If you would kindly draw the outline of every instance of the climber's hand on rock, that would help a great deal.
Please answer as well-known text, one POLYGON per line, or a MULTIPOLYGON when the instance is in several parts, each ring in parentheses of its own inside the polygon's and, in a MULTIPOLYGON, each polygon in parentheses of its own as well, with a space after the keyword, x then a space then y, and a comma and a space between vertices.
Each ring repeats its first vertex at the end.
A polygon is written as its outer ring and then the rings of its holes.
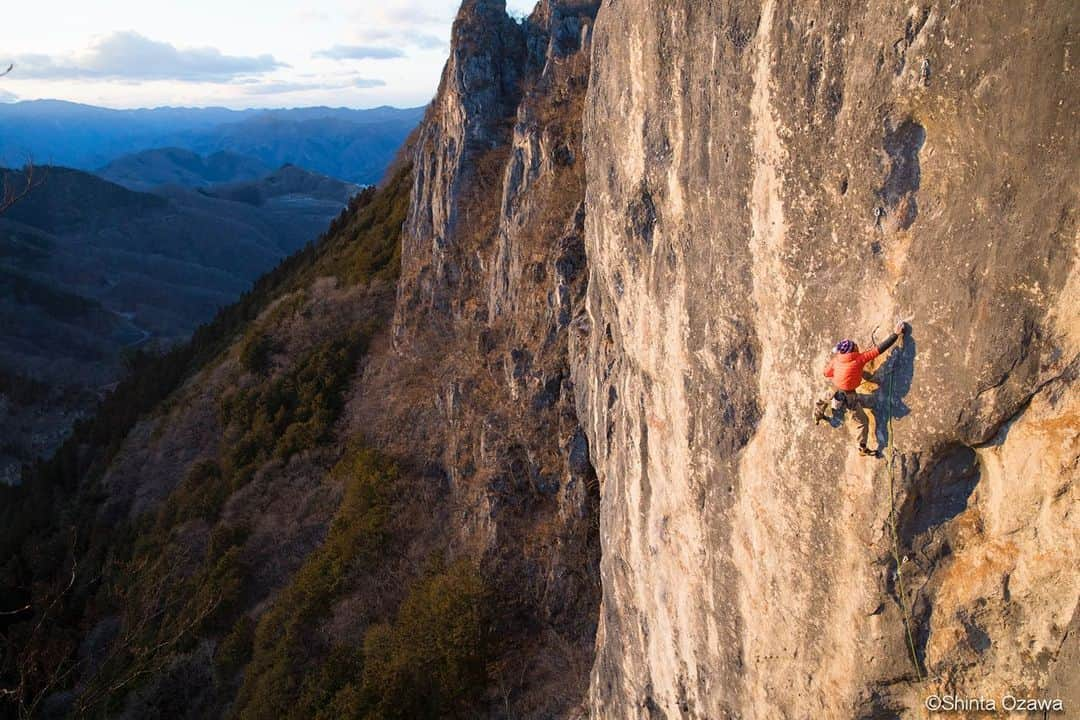
POLYGON ((901 321, 902 322, 898 323, 895 329, 895 333, 898 335, 902 335, 906 332, 907 326, 905 322, 901 321))

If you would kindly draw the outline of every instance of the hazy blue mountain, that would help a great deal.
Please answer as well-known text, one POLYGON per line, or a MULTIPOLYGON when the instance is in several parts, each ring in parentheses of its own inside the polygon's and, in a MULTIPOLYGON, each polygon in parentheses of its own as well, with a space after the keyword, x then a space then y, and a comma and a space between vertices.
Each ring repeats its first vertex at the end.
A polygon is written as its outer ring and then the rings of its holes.
POLYGON ((220 151, 205 157, 189 150, 178 148, 162 148, 143 151, 118 158, 95 172, 99 176, 133 190, 150 190, 163 185, 177 185, 187 187, 204 187, 216 184, 256 180, 269 174, 271 168, 258 159, 226 151, 220 151))
POLYGON ((0 482, 10 482, 21 463, 51 451, 101 390, 119 376, 124 349, 177 342, 248 288, 252 280, 326 229, 361 185, 379 181, 401 144, 421 118, 424 110, 315 108, 239 111, 216 108, 192 109, 111 110, 55 100, 0 104, 0 163, 19 164, 31 156, 38 165, 53 165, 45 183, 0 219, 0 477, 0 482))
POLYGON ((236 112, 222 108, 188 109, 182 108, 162 108, 150 110, 115 110, 56 100, 37 100, 0 105, 0 158, 9 165, 20 164, 26 155, 31 155, 40 163, 48 163, 88 170, 96 169, 122 155, 165 145, 161 139, 173 133, 235 122, 251 111, 236 112))
POLYGON ((0 104, 0 162, 19 165, 29 155, 42 164, 49 163, 86 170, 98 170, 121 157, 149 149, 180 148, 204 155, 227 151, 255 158, 271 168, 290 163, 327 175, 362 184, 377 182, 402 142, 423 117, 424 108, 401 109, 385 107, 360 110, 318 107, 292 109, 235 111, 222 108, 164 108, 133 110, 114 110, 59 101, 47 100, 0 104))
POLYGON ((220 184, 202 191, 206 195, 262 207, 281 201, 292 204, 308 200, 329 202, 340 208, 362 188, 326 176, 313 173, 291 164, 286 164, 274 172, 253 180, 220 184))
POLYGON ((419 114, 407 124, 395 119, 361 123, 341 117, 297 117, 277 112, 269 112, 234 123, 216 126, 210 130, 191 130, 169 138, 170 143, 206 154, 224 150, 255 157, 273 168, 288 163, 360 184, 371 184, 379 180, 398 149, 419 118, 419 114))

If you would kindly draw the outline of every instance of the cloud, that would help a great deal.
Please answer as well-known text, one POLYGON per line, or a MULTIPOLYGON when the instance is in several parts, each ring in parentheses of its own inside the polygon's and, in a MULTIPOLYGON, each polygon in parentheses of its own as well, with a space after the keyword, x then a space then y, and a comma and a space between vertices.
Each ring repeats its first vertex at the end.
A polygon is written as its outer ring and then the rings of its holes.
POLYGON ((432 34, 421 34, 413 36, 409 36, 413 44, 423 49, 448 49, 449 45, 449 40, 432 34))
POLYGON ((374 26, 395 26, 446 25, 455 17, 458 3, 436 3, 437 7, 431 7, 432 3, 421 0, 397 0, 396 2, 366 11, 367 18, 374 26))
POLYGON ((228 56, 213 48, 178 48, 168 43, 153 40, 132 31, 113 33, 94 42, 86 51, 68 56, 26 55, 16 58, 20 78, 55 79, 103 79, 136 81, 147 80, 169 80, 189 82, 218 82, 232 80, 238 77, 262 74, 287 66, 268 54, 257 56, 228 56))
POLYGON ((405 57, 405 53, 398 48, 370 45, 335 45, 330 48, 314 53, 313 57, 327 58, 337 60, 386 59, 392 59, 405 57))
POLYGON ((361 77, 353 80, 347 87, 363 89, 368 89, 387 86, 386 85, 385 81, 375 78, 365 78, 361 77))
MULTIPOLYGON (((424 50, 447 50, 449 46, 449 39, 431 32, 427 32, 410 27, 404 27, 391 30, 386 28, 368 29, 362 33, 362 39, 369 43, 381 43, 380 49, 394 49, 384 47, 385 45, 414 47, 424 50)), ((396 50, 401 54, 394 57, 405 57, 404 51, 396 50)), ((331 49, 354 47, 338 45, 331 49)), ((315 55, 325 57, 324 53, 329 51, 324 51, 315 55)), ((357 47, 373 47, 369 45, 357 47)))
MULTIPOLYGON (((392 3, 383 3, 378 6, 353 11, 349 17, 349 24, 355 27, 362 27, 358 37, 366 42, 379 42, 398 47, 408 46, 428 50, 448 50, 449 28, 457 12, 458 2, 447 2, 436 0, 397 0, 392 3)), ((516 0, 520 2, 534 2, 534 0, 516 0)))
POLYGON ((298 11, 295 16, 300 22, 309 23, 324 23, 332 21, 332 17, 329 13, 309 8, 305 8, 298 11))
POLYGON ((349 80, 329 83, 325 82, 313 82, 291 81, 270 82, 244 86, 244 92, 248 95, 269 95, 324 90, 365 89, 384 87, 386 83, 380 79, 356 77, 349 80))
POLYGON ((19 98, 14 94, 7 91, 0 90, 0 103, 10 103, 17 102, 19 98))

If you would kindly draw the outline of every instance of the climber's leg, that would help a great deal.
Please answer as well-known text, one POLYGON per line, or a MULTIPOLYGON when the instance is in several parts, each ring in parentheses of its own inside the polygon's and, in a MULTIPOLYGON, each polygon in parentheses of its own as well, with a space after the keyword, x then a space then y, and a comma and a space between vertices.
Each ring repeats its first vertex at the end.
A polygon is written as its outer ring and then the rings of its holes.
POLYGON ((854 392, 846 392, 845 397, 846 407, 857 424, 859 432, 859 444, 860 450, 867 454, 872 454, 867 447, 867 443, 869 431, 869 418, 858 395, 854 392))

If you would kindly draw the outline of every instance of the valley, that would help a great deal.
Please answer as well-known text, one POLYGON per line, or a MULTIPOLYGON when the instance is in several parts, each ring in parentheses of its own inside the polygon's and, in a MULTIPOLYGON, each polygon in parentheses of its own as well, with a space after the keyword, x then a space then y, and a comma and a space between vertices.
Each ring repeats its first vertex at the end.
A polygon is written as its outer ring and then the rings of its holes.
MULTIPOLYGON (((133 354, 168 350, 249 288, 253 280, 319 236, 362 187, 280 160, 301 158, 323 167, 327 164, 304 149, 304 142, 321 142, 310 124, 331 123, 340 142, 333 152, 332 170, 351 177, 378 179, 415 115, 386 109, 367 113, 342 111, 289 111, 281 114, 192 112, 118 112, 59 103, 35 103, 0 107, 0 135, 7 150, 21 143, 82 164, 96 163, 103 148, 162 141, 172 133, 185 133, 186 143, 206 149, 206 155, 178 147, 151 148, 118 157, 92 172, 54 165, 36 167, 32 192, 0 217, 0 368, 12 386, 30 383, 36 392, 0 395, 0 425, 6 438, 0 447, 0 483, 18 483, 22 468, 49 454, 62 442, 74 422, 92 409, 130 367, 133 354), (223 149, 236 144, 263 154, 263 159, 223 149), (79 150, 78 137, 94 149, 90 155, 79 150), (235 122, 214 125, 225 117, 235 122)), ((0 170, 10 188, 26 184, 21 170, 0 170)))

